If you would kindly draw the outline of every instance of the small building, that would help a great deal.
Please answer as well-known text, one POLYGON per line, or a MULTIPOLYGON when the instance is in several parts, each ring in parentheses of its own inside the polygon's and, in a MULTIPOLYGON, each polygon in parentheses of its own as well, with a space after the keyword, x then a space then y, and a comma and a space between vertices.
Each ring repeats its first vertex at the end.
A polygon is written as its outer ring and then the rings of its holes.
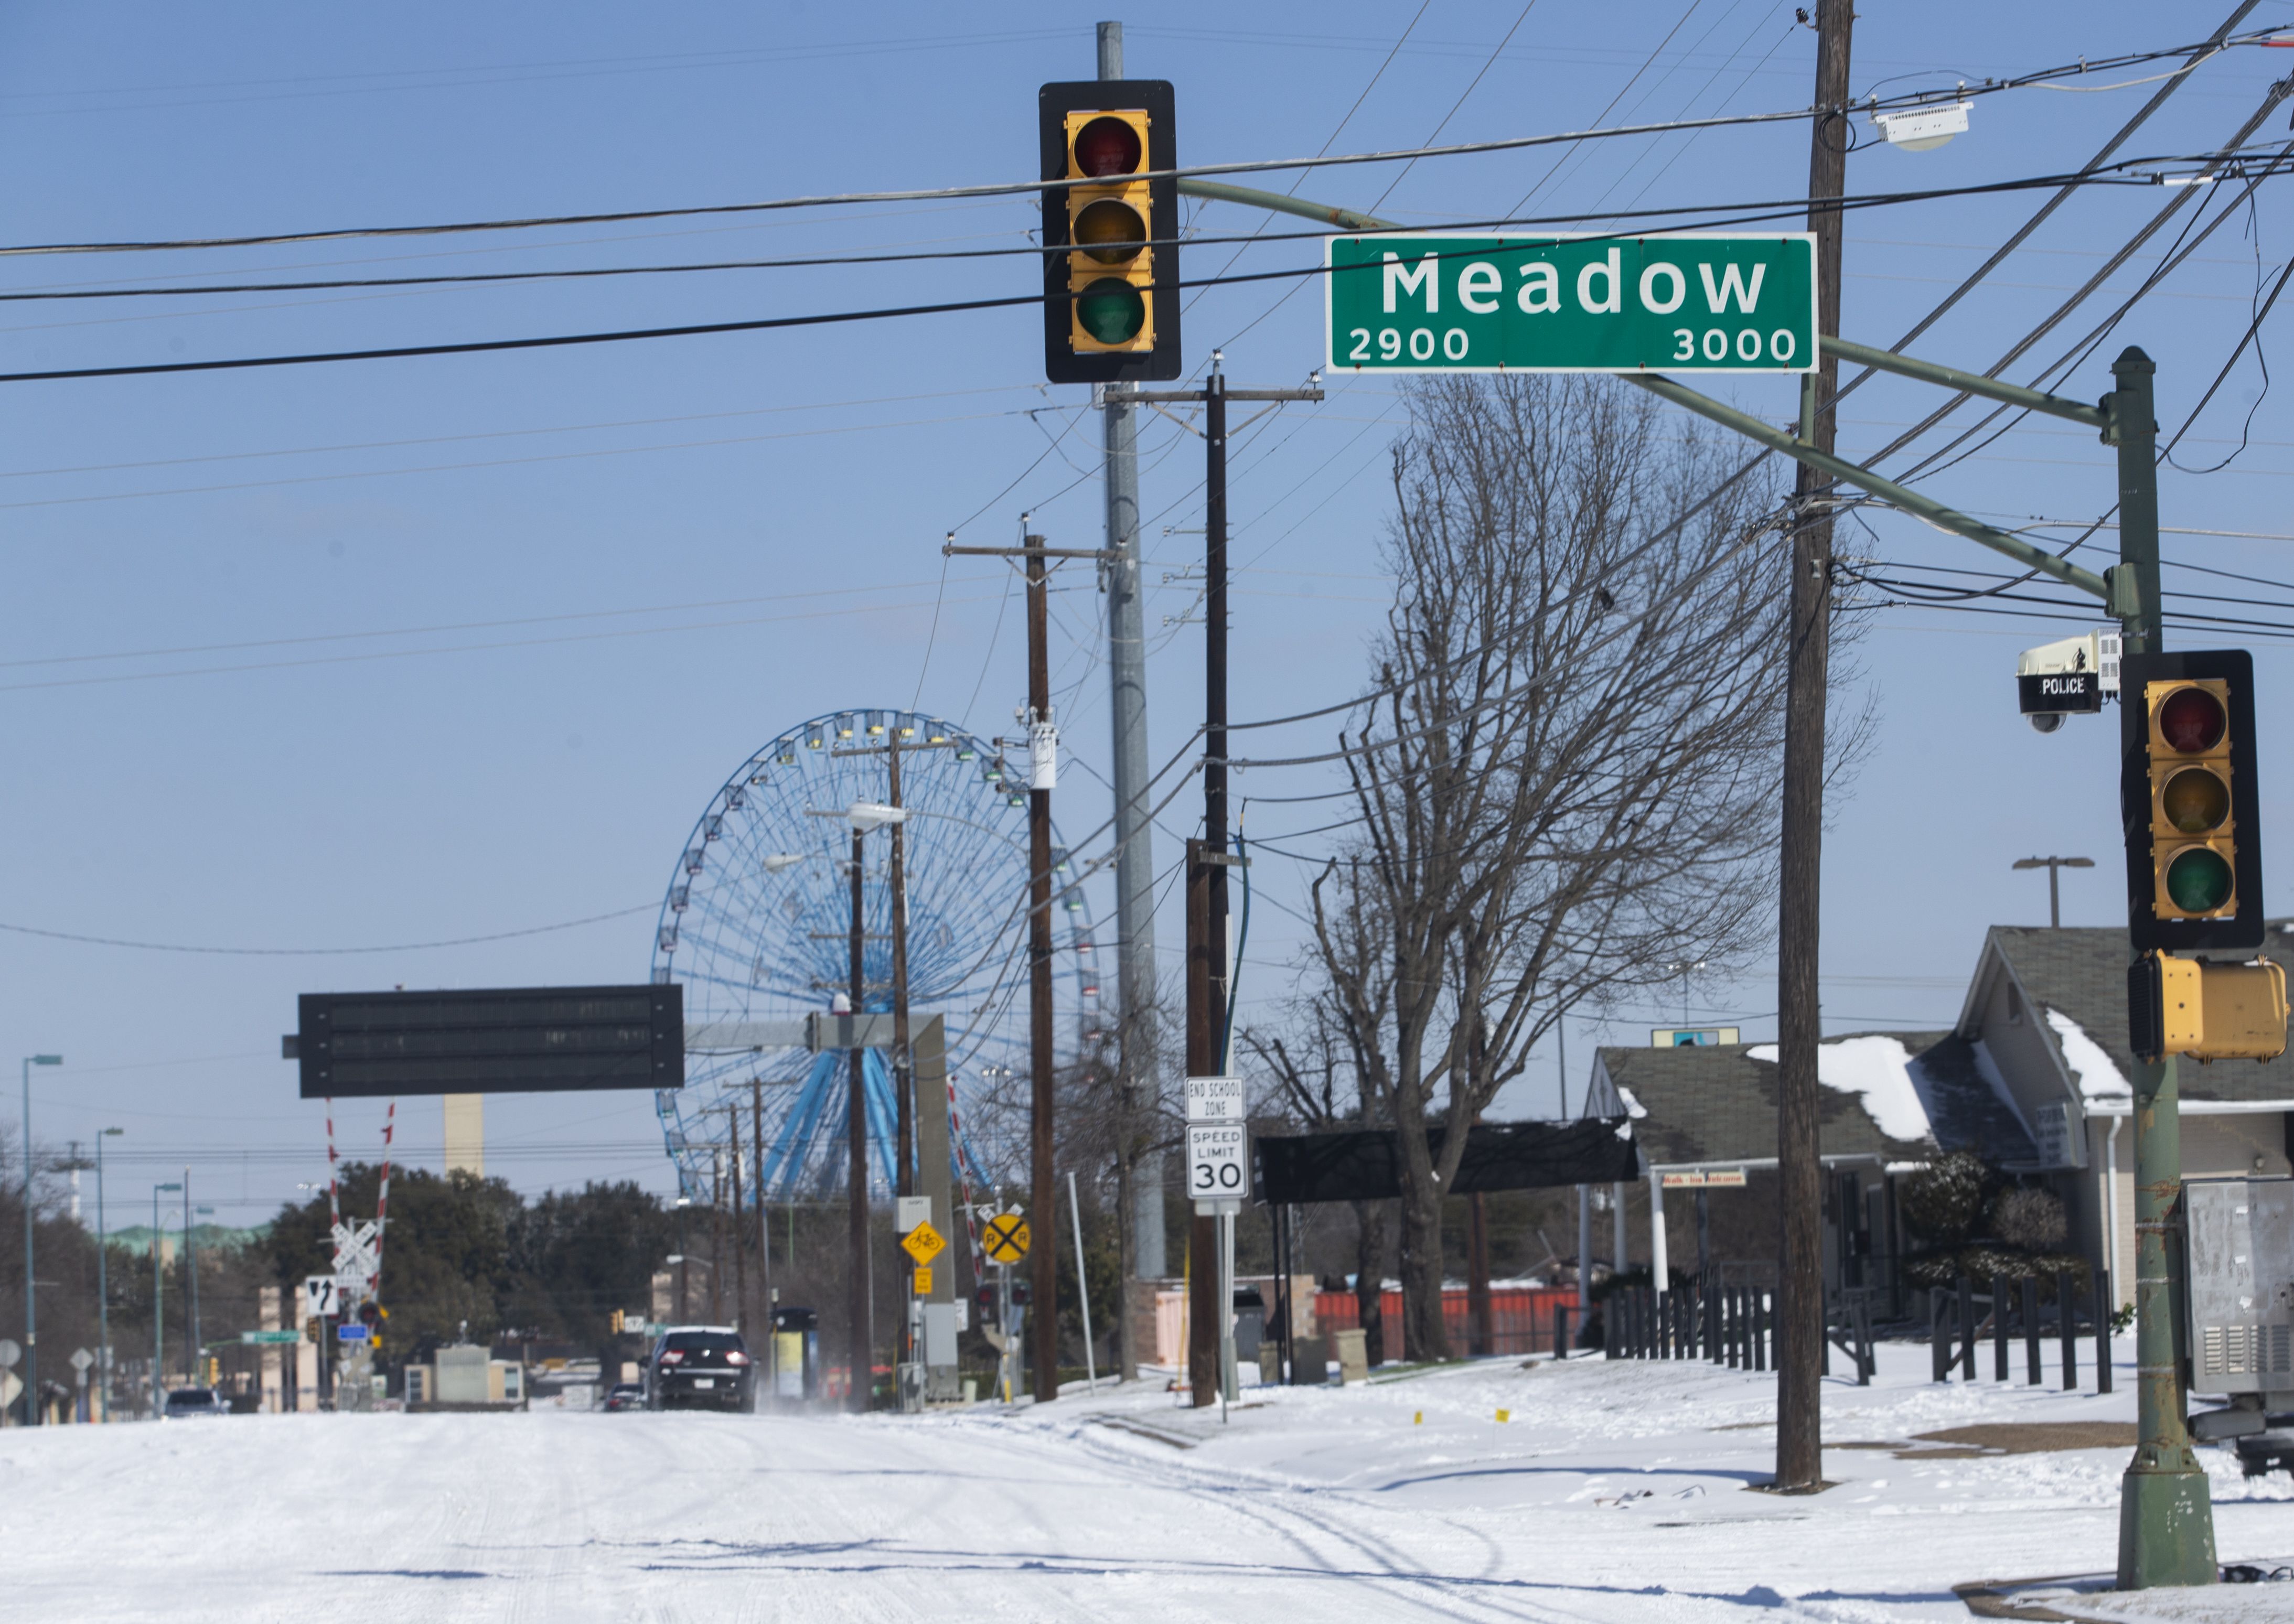
MULTIPOLYGON (((2130 940, 2120 928, 1999 928, 1988 930, 1956 1024, 1948 1032, 1864 1033, 1827 1039, 1819 1046, 1819 1149, 1825 1167, 1825 1264, 1827 1287, 1895 1284, 1892 1263, 1906 1248, 1895 1198, 1897 1180, 1942 1152, 1966 1149, 2001 1171, 2042 1184, 2062 1197, 2070 1230, 2062 1248, 2107 1267, 2119 1304, 2134 1300, 2132 1091, 2126 1002, 2130 940)), ((1604 1047, 1597 1052, 1584 1115, 1631 1116, 1655 1202, 1667 1213, 1662 1261, 1684 1263, 1680 1214, 1698 1191, 1745 1188, 1771 1214, 1777 1127, 1776 1046, 1743 1043, 1704 1047, 1604 1047)), ((2288 1174, 2294 1146, 2294 1059, 2177 1064, 2184 1179, 2288 1174)), ((2294 970, 2294 922, 2273 922, 2266 953, 2294 970)), ((1773 1228, 1766 1243, 1744 1256, 1773 1259, 1773 1228)))
MULTIPOLYGON (((2000 1093, 2028 1127, 2036 1147, 2028 1168, 2045 1173, 2070 1210, 2072 1249, 2107 1260, 2119 1303, 2133 1302, 2134 1211, 2132 1084, 2136 1064, 2128 1044, 2127 970, 2133 954, 2124 930, 1995 927, 1989 932, 1955 1032, 1975 1046, 2000 1093)), ((2288 1174, 2294 1133, 2294 1059, 2177 1062, 2182 1171, 2185 1180, 2288 1174)), ((2294 970, 2294 921, 2274 921, 2263 953, 2294 970)))

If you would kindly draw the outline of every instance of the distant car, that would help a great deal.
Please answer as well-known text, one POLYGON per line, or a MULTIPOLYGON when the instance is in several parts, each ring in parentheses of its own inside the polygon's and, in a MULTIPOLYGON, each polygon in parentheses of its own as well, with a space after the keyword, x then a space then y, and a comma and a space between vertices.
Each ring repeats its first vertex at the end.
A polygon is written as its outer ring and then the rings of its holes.
POLYGON ((231 1412, 229 1400, 216 1389, 208 1387, 190 1387, 169 1391, 166 1398, 164 1417, 169 1419, 183 1419, 228 1416, 231 1412))
POLYGON ((625 1383, 614 1384, 608 1389, 603 1408, 609 1412, 626 1411, 646 1408, 646 1390, 642 1384, 625 1383))
POLYGON ((749 1409, 754 1371, 752 1360, 738 1331, 729 1327, 688 1326, 667 1328, 655 1344, 648 1362, 646 1394, 648 1408, 655 1410, 688 1407, 704 1407, 734 1410, 749 1409))

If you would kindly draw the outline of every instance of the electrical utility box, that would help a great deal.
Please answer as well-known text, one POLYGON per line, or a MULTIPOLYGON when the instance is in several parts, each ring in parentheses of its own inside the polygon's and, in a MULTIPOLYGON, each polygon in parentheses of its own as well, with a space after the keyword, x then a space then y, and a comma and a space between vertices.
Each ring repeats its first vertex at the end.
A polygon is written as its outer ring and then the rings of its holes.
POLYGON ((2189 1300, 2193 1390, 2206 1393, 2277 1395, 2265 1409, 2294 1408, 2294 1178, 2192 1181, 2184 1186, 2189 1254, 2189 1300))

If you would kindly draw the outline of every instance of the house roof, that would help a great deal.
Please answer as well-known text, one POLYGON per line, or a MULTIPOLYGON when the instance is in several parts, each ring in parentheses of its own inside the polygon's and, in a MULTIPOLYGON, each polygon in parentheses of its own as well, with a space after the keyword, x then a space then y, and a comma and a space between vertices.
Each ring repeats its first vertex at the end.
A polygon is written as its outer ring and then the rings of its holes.
MULTIPOLYGON (((1980 1072, 1972 1042, 1952 1033, 1858 1034, 1826 1041, 1819 1048, 1819 1146, 1825 1157, 1924 1161, 1940 1149, 1972 1148, 1997 1161, 2029 1161, 2035 1151, 2020 1121, 1980 1072)), ((1765 1161, 1777 1156, 1777 1073, 1772 1043, 1672 1048, 1604 1047, 1597 1054, 1599 1074, 1622 1096, 1648 1164, 1660 1165, 1765 1161)))
MULTIPOLYGON (((2078 1087, 2091 1100, 2103 1093, 2126 1094, 2123 1080, 2132 1076, 2135 1062, 2128 1042, 2127 971, 2133 956, 2128 934, 2123 928, 2039 928, 1994 926, 1989 932, 1956 1032, 1965 1038, 1977 1035, 1981 1013, 1999 975, 2009 975, 2027 1004, 2056 1013, 2041 1023, 2059 1057, 2083 1035, 2117 1068, 2122 1085, 2100 1090, 2071 1055, 2066 1076, 2079 1072, 2078 1087), (2065 1019, 2079 1030, 2075 1034, 2063 1031, 2065 1019)), ((2178 1090, 2184 1100, 2255 1103, 2294 1100, 2294 1058, 2267 1061, 2184 1062, 2178 1068, 2178 1090)), ((2274 921, 2269 926, 2263 953, 2294 971, 2294 921, 2274 921)))

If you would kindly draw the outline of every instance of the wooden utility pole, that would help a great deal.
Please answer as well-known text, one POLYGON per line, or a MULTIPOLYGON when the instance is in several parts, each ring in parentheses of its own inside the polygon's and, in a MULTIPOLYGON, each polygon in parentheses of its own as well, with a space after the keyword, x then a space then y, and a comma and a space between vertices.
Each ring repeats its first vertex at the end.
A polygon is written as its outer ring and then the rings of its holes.
MULTIPOLYGON (((1833 562, 1832 480, 1803 462, 1797 465, 1789 589, 1786 722, 1782 787, 1778 982, 1780 1264, 1777 1336, 1777 1436, 1775 1488, 1786 1491, 1812 1491, 1821 1484, 1820 1387, 1824 1337, 1818 1052, 1821 1032, 1818 987, 1821 826, 1833 562)), ((1838 337, 1842 274, 1842 196, 1850 133, 1847 110, 1852 0, 1817 0, 1818 57, 1810 175, 1810 230, 1815 234, 1818 319, 1821 334, 1838 337)), ((1828 456, 1835 449, 1837 361, 1827 354, 1802 383, 1801 437, 1828 456)))
POLYGON ((1050 1402, 1058 1397, 1058 1324, 1056 1306, 1056 1247, 1051 807, 1048 762, 1037 760, 1037 730, 1052 723, 1048 667, 1047 568, 1039 537, 1028 537, 1026 605, 1029 653, 1028 726, 1030 761, 1029 832, 1029 917, 1031 1099, 1030 1218, 1033 1233, 1030 1263, 1033 1391, 1037 1402, 1050 1402))
POLYGON ((1021 556, 1026 564, 1029 699, 1025 713, 1030 767, 1029 834, 1030 1101, 1031 1105, 1029 1220, 1032 1238, 1029 1263, 1032 1316, 1029 1349, 1035 1400, 1045 1403, 1057 1398, 1056 1226, 1052 899, 1051 792, 1055 777, 1055 743, 1049 690, 1047 580, 1051 559, 1089 559, 1105 563, 1117 556, 1103 549, 1052 548, 1041 536, 1026 533, 1022 515, 1022 546, 1016 549, 944 545, 943 556, 1021 556), (1047 731, 1038 745, 1038 727, 1047 731))
MULTIPOLYGON (((1228 621, 1227 409, 1230 402, 1320 402, 1322 388, 1230 390, 1215 351, 1212 372, 1202 390, 1127 391, 1133 402, 1201 402, 1207 457, 1205 494, 1205 729, 1203 836, 1188 848, 1186 1060, 1190 1076, 1216 1076, 1224 1068, 1232 986, 1226 945, 1228 844, 1228 621)), ((1200 1408, 1216 1401, 1232 1302, 1219 1303, 1220 1285, 1231 1269, 1232 1216, 1223 1221, 1205 1214, 1199 1206, 1189 1231, 1189 1368, 1193 1401, 1200 1408)))
POLYGON ((759 1233, 761 1273, 761 1285, 765 1312, 764 1328, 769 1335, 772 1303, 770 1230, 763 1169, 761 1126, 761 1078, 752 1077, 752 1121, 753 1179, 759 1214, 759 1233))
POLYGON ((746 1341, 749 1328, 745 1278, 745 1246, 743 1235, 743 1195, 737 1101, 728 1104, 728 1141, 731 1169, 731 1206, 730 1230, 736 1271, 733 1323, 746 1341))
MULTIPOLYGON (((1191 838, 1185 848, 1185 1062, 1190 1076, 1216 1074, 1216 1021, 1220 1012, 1213 934, 1209 927, 1211 876, 1219 866, 1206 862, 1206 841, 1191 838)), ((1218 1395, 1218 1272, 1216 1261, 1216 1222, 1196 1204, 1190 1222, 1187 1284, 1187 1376, 1193 1406, 1200 1409, 1216 1402, 1218 1395)))
MULTIPOLYGON (((914 1194, 914 1107, 907 966, 906 897, 904 881, 904 819, 896 819, 891 823, 889 873, 892 972, 893 1048, 891 1059, 897 1117, 896 1196, 914 1194)), ((897 810, 901 808, 899 721, 896 717, 887 742, 889 804, 897 810)))
MULTIPOLYGON (((848 1127, 849 1166, 849 1305, 850 1409, 865 1412, 869 1406, 873 1360, 872 1297, 870 1278, 867 1149, 865 1050, 856 1046, 849 1052, 848 1127)), ((851 836, 850 875, 850 1003, 856 1028, 859 1026, 864 994, 863 831, 855 827, 851 836)))

